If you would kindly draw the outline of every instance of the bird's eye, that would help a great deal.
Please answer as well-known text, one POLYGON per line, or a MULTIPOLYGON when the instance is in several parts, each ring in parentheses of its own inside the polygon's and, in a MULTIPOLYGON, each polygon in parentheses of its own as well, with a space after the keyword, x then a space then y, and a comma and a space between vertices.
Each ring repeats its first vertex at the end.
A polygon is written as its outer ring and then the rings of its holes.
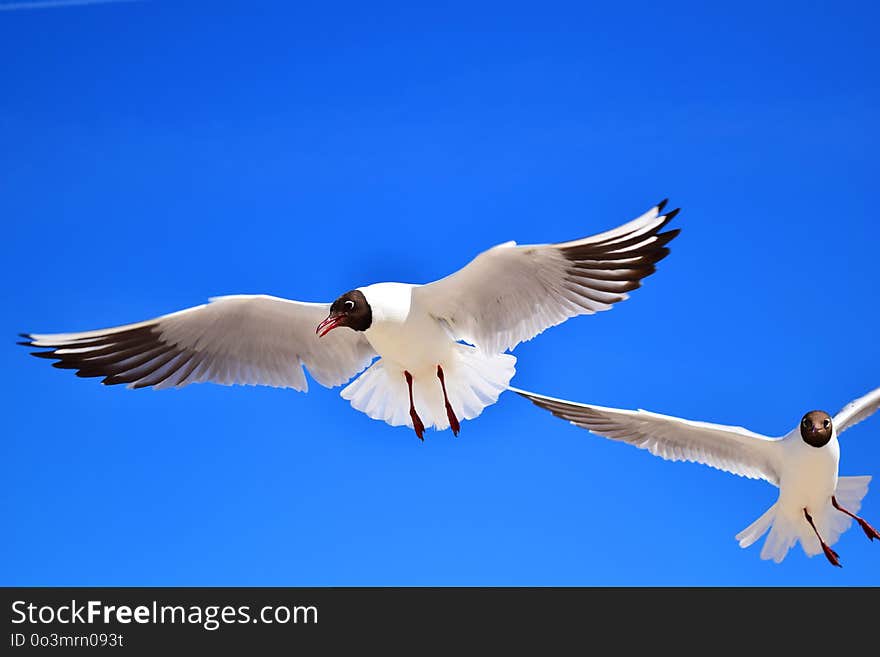
POLYGON ((824 428, 827 429, 830 427, 831 423, 830 419, 828 418, 826 418, 823 423, 824 428))
POLYGON ((346 310, 350 311, 354 309, 355 305, 355 303, 351 300, 346 300, 344 304, 346 310))
POLYGON ((802 421, 802 425, 806 428, 809 428, 811 425, 811 423, 809 419, 805 417, 802 421))

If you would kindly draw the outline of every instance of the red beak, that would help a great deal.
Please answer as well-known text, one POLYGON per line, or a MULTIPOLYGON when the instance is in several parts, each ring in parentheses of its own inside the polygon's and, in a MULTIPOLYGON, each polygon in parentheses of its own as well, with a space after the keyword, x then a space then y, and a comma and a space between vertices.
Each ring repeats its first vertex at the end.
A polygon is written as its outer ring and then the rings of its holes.
POLYGON ((323 337, 332 330, 338 327, 343 319, 343 315, 339 315, 331 314, 317 326, 316 333, 319 337, 323 337))

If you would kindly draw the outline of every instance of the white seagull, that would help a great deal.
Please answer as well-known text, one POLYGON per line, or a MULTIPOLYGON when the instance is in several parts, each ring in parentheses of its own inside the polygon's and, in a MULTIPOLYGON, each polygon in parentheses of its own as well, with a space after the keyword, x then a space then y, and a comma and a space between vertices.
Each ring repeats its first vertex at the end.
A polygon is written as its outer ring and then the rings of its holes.
POLYGON ((629 223, 600 234, 565 243, 517 246, 514 241, 501 244, 479 255, 461 270, 430 284, 379 283, 348 291, 331 304, 299 302, 265 295, 220 296, 205 304, 139 323, 85 332, 53 334, 21 334, 28 340, 20 344, 49 350, 32 353, 38 357, 56 359, 54 367, 76 370, 80 377, 103 377, 104 385, 126 384, 131 388, 168 388, 203 382, 262 385, 308 390, 303 365, 323 386, 334 387, 346 382, 380 357, 370 368, 340 392, 354 408, 394 426, 407 425, 422 439, 425 427, 460 430, 460 420, 475 418, 505 390, 514 372, 515 357, 504 352, 571 317, 607 310, 627 297, 670 251, 665 246, 680 230, 660 231, 679 211, 664 212, 665 201, 629 223))
POLYGON ((749 478, 765 480, 779 488, 779 498, 762 516, 736 536, 742 549, 751 546, 770 528, 770 532, 761 552, 761 558, 781 562, 798 539, 808 557, 823 552, 833 565, 840 566, 839 555, 830 548, 855 518, 869 539, 880 538, 877 530, 857 515, 871 476, 837 477, 840 452, 838 436, 847 429, 870 416, 880 407, 880 387, 848 404, 833 419, 824 411, 808 411, 796 427, 783 437, 774 439, 737 427, 687 420, 640 410, 631 411, 577 403, 548 397, 510 387, 514 391, 557 416, 601 436, 630 444, 670 461, 691 461, 749 478))

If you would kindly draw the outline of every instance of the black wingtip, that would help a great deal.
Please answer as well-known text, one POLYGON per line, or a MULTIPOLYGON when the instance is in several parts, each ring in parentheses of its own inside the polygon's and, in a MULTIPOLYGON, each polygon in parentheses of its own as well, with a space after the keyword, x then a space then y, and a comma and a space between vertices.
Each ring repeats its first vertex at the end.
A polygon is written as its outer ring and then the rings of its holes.
POLYGON ((680 208, 676 208, 665 214, 667 221, 669 221, 679 214, 680 210, 680 208))
POLYGON ((28 346, 32 346, 32 335, 25 333, 18 333, 18 337, 26 338, 26 341, 20 341, 16 342, 17 345, 28 346))
POLYGON ((32 342, 30 341, 19 341, 15 344, 22 346, 34 346, 32 342))
POLYGON ((659 202, 656 206, 658 210, 658 213, 663 211, 663 210, 667 204, 669 199, 665 198, 659 202))

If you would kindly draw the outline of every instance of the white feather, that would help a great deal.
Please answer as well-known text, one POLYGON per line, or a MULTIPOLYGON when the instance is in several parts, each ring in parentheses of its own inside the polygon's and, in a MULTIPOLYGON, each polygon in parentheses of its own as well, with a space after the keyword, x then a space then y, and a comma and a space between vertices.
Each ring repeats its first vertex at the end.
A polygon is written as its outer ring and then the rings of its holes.
POLYGON ((640 410, 632 411, 577 403, 511 388, 537 405, 574 424, 606 438, 631 444, 669 461, 692 461, 748 478, 764 479, 773 484, 778 484, 782 456, 778 441, 747 430, 743 428, 681 419, 640 410))
MULTIPOLYGON (((455 346, 451 356, 441 363, 444 372, 448 399, 458 419, 474 419, 487 406, 495 403, 500 393, 504 391, 515 372, 515 357, 508 354, 489 355, 472 347, 460 344, 455 346)), ((410 405, 408 388, 402 368, 382 358, 340 392, 340 396, 350 401, 352 407, 365 413, 371 418, 384 421, 393 426, 413 426, 409 411, 410 405)), ((413 374, 413 400, 419 416, 425 427, 444 431, 450 425, 446 414, 441 385, 436 373, 436 364, 433 369, 422 369, 413 374)))
POLYGON ((348 330, 335 331, 319 339, 314 330, 329 311, 329 304, 297 302, 265 295, 236 295, 214 298, 208 303, 143 322, 87 332, 29 335, 31 346, 53 349, 45 355, 69 361, 87 374, 92 368, 109 383, 124 382, 133 387, 151 386, 161 388, 209 381, 225 385, 242 384, 287 387, 302 391, 307 390, 308 384, 302 369, 304 364, 318 382, 329 387, 340 385, 362 370, 376 355, 362 334, 348 330))
POLYGON ((604 233, 565 243, 517 246, 514 241, 500 244, 480 254, 462 269, 438 281, 419 287, 413 291, 413 304, 448 325, 455 337, 490 352, 505 351, 572 317, 607 310, 614 304, 628 298, 628 292, 638 286, 641 279, 654 271, 654 264, 666 255, 665 244, 679 231, 658 232, 676 213, 661 214, 662 203, 633 221, 604 233))
POLYGON ((749 547, 770 530, 761 551, 761 558, 781 562, 796 543, 800 542, 805 553, 811 557, 823 551, 816 532, 828 546, 834 545, 853 522, 849 516, 832 505, 833 496, 844 509, 857 514, 871 477, 838 477, 839 449, 837 433, 876 410, 877 403, 874 392, 849 405, 840 414, 842 428, 837 427, 837 417, 832 423, 835 428, 828 443, 816 448, 803 440, 797 427, 781 439, 772 439, 741 428, 686 420, 640 410, 630 411, 577 403, 510 388, 555 415, 599 435, 644 449, 664 459, 694 461, 746 477, 762 478, 779 487, 779 497, 769 509, 735 537, 742 548, 749 547), (807 519, 805 511, 810 514, 815 531, 807 519))
POLYGON ((862 397, 846 405, 833 419, 833 424, 838 435, 842 433, 847 429, 866 419, 880 408, 880 386, 862 397))

